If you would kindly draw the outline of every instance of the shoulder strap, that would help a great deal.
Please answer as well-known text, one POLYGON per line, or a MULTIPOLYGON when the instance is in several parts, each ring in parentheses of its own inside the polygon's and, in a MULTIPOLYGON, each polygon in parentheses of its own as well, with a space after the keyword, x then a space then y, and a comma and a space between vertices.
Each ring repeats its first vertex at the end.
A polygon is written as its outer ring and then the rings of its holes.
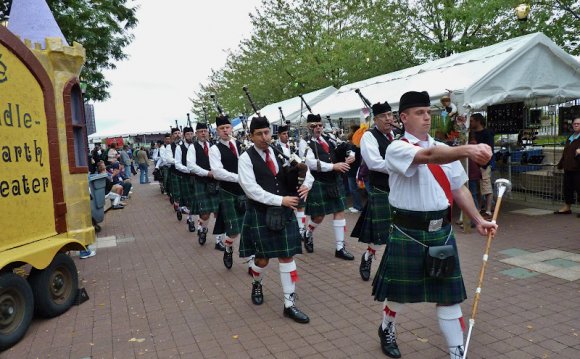
MULTIPOLYGON (((451 209, 453 206, 453 198, 451 190, 450 183, 443 169, 438 164, 428 163, 427 165, 432 174, 437 182, 443 190, 448 200, 451 209)), ((400 140, 410 143, 405 137, 400 140)), ((416 144, 414 145, 420 147, 416 144)))

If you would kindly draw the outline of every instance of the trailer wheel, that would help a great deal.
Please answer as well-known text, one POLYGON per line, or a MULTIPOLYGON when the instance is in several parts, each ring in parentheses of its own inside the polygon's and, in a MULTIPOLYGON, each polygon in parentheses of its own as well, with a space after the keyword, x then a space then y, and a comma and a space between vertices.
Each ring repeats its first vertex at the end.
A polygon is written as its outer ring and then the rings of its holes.
POLYGON ((42 317, 49 318, 57 316, 65 312, 72 306, 78 291, 78 276, 76 267, 74 261, 66 254, 62 253, 58 253, 48 267, 43 270, 32 270, 29 277, 29 281, 32 287, 35 303, 35 313, 42 317))
POLYGON ((25 334, 32 320, 34 307, 33 293, 27 281, 20 276, 10 272, 0 275, 0 350, 6 349, 17 343, 25 334))

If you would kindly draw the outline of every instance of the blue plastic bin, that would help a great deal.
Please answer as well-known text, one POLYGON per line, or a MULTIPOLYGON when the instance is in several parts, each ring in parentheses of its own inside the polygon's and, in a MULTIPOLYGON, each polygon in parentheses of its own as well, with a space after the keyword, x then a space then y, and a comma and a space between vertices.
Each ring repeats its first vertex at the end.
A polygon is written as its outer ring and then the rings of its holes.
POLYGON ((107 177, 107 174, 98 174, 94 175, 89 175, 89 184, 91 196, 91 200, 90 202, 91 208, 92 218, 95 223, 101 223, 104 219, 105 196, 106 196, 105 190, 107 177))

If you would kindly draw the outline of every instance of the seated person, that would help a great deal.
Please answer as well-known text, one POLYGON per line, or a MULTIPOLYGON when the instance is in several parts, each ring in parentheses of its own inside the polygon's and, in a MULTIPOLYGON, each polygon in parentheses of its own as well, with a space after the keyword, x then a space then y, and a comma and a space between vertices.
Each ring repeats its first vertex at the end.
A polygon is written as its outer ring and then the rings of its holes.
POLYGON ((119 173, 119 169, 114 169, 110 174, 107 170, 105 165, 103 161, 98 162, 98 174, 108 174, 107 181, 105 188, 106 198, 111 199, 113 205, 112 206, 113 209, 121 209, 125 207, 121 202, 121 200, 123 189, 121 185, 113 183, 113 174, 119 173))
POLYGON ((132 188, 132 183, 131 185, 130 179, 126 178, 125 172, 122 164, 116 162, 110 166, 108 171, 112 176, 112 180, 114 184, 118 184, 123 188, 122 195, 124 200, 128 198, 129 193, 132 188), (115 171, 116 175, 113 175, 113 171, 115 171))

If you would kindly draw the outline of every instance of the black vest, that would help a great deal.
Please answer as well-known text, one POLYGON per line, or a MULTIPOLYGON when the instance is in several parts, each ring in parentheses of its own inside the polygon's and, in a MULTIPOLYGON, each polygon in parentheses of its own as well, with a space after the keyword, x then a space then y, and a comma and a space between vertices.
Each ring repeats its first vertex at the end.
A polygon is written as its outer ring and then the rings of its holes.
MULTIPOLYGON (((204 149, 196 140, 193 145, 195 146, 196 156, 196 165, 208 171, 210 171, 211 170, 209 158, 209 154, 207 157, 205 154, 204 149)), ((196 180, 206 181, 210 181, 208 177, 205 177, 197 176, 196 174, 196 180)), ((208 142, 208 151, 210 146, 208 142)))
MULTIPOLYGON (((228 146, 225 145, 220 142, 218 142, 217 146, 220 152, 221 156, 221 160, 223 167, 226 171, 238 174, 238 157, 235 156, 228 146)), ((243 190, 239 184, 240 183, 236 183, 227 181, 220 181, 220 186, 225 190, 231 193, 236 195, 240 195, 244 194, 243 190)), ((241 152, 240 143, 236 140, 236 147, 239 155, 241 152)))
POLYGON ((187 167, 187 158, 188 148, 185 144, 185 142, 180 144, 182 154, 181 161, 182 165, 186 167, 187 167))
MULTIPOLYGON (((329 147, 329 153, 325 152, 321 144, 316 141, 311 139, 309 143, 310 148, 315 158, 320 160, 321 162, 334 163, 335 161, 335 147, 333 143, 329 138, 325 136, 320 136, 325 140, 329 147)), ((334 171, 324 172, 319 172, 316 170, 311 170, 312 175, 317 181, 330 183, 330 182, 334 183, 337 179, 338 174, 334 171)))
MULTIPOLYGON (((178 144, 174 142, 173 142, 170 144, 173 158, 175 159, 176 147, 177 149, 178 144)), ((178 172, 175 167, 175 164, 171 164, 170 166, 172 173, 179 175, 181 174, 179 170, 178 172)))
POLYGON ((276 155, 273 159, 275 159, 278 165, 278 171, 276 177, 273 174, 253 145, 251 148, 247 150, 249 156, 252 163, 253 169, 257 184, 266 191, 281 196, 289 195, 286 186, 286 180, 282 162, 276 155))
MULTIPOLYGON (((369 180, 372 186, 388 192, 389 190, 389 178, 388 174, 381 172, 369 170, 369 180)), ((375 127, 370 131, 376 139, 378 143, 380 156, 384 159, 387 147, 390 145, 391 141, 387 140, 389 139, 375 127)))

